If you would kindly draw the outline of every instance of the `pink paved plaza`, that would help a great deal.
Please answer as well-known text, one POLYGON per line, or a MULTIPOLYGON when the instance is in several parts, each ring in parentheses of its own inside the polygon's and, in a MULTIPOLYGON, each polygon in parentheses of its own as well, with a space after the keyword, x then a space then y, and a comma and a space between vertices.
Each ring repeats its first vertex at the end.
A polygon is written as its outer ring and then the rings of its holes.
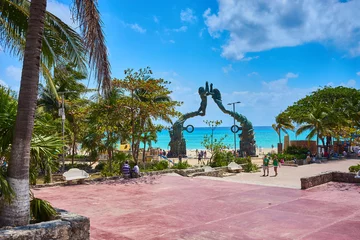
POLYGON ((91 224, 91 239, 97 240, 126 239, 200 239, 217 239, 306 239, 327 240, 360 239, 360 186, 340 183, 331 183, 305 191, 295 189, 264 186, 197 178, 188 178, 177 176, 144 177, 138 182, 117 181, 87 185, 79 185, 60 187, 51 187, 33 190, 36 196, 50 201, 54 206, 89 217, 91 224))

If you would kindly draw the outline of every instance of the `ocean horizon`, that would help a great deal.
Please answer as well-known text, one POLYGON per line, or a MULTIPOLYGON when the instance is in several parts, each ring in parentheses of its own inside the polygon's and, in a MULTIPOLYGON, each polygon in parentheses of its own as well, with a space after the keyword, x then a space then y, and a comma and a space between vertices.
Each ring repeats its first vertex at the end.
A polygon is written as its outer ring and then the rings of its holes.
MULTIPOLYGON (((254 126, 255 138, 256 143, 256 147, 267 148, 271 148, 273 145, 275 149, 280 138, 271 126, 254 126)), ((193 132, 191 133, 184 131, 184 137, 186 140, 186 146, 188 150, 199 149, 206 149, 200 144, 203 140, 205 135, 211 135, 211 127, 195 127, 193 132)), ((214 131, 213 135, 214 139, 219 139, 225 136, 224 143, 228 145, 232 148, 234 147, 234 134, 231 132, 230 127, 217 127, 214 131)), ((152 148, 159 148, 169 150, 170 136, 168 130, 163 130, 160 132, 158 132, 158 141, 152 143, 152 148)), ((288 131, 288 133, 290 140, 306 140, 307 132, 296 136, 294 131, 288 131)), ((281 141, 282 143, 285 135, 282 131, 281 136, 281 141)), ((239 148, 239 137, 237 137, 236 147, 239 148)))

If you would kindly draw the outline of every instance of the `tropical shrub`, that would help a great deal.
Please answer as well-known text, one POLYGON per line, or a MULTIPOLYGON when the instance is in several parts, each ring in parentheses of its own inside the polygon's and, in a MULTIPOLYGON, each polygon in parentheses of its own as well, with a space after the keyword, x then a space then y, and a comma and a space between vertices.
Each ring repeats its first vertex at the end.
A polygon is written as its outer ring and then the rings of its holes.
POLYGON ((102 172, 101 170, 101 175, 105 177, 116 176, 120 175, 122 174, 121 170, 126 161, 128 161, 131 168, 131 169, 135 166, 135 162, 132 160, 132 156, 128 154, 121 152, 116 152, 118 153, 114 153, 113 158, 111 161, 107 161, 103 168, 102 172))
POLYGON ((251 162, 251 158, 249 155, 248 157, 242 158, 237 157, 235 160, 235 163, 240 164, 244 164, 249 162, 249 158, 251 162))
POLYGON ((100 162, 95 166, 95 170, 100 171, 102 171, 104 168, 106 164, 105 162, 100 162))
POLYGON ((212 161, 210 162, 210 166, 213 167, 219 167, 226 166, 231 162, 235 160, 233 155, 232 152, 224 151, 217 151, 216 153, 215 151, 212 161))
POLYGON ((168 168, 169 166, 169 162, 165 160, 162 160, 158 162, 153 168, 155 170, 163 170, 168 168))
POLYGON ((4 167, 0 167, 0 199, 2 198, 6 201, 10 203, 12 198, 14 197, 14 192, 8 183, 7 179, 6 181, 7 169, 4 167))
POLYGON ((51 205, 48 201, 34 197, 32 193, 31 192, 30 209, 30 213, 32 221, 36 223, 39 222, 52 220, 57 216, 57 212, 56 211, 51 205))
POLYGON ((297 155, 304 154, 306 155, 309 151, 309 149, 305 147, 291 146, 290 146, 283 152, 287 154, 297 155))
POLYGON ((65 164, 65 171, 67 171, 72 168, 77 168, 85 171, 88 172, 92 170, 92 167, 87 164, 83 163, 76 163, 72 164, 65 164))
POLYGON ((244 172, 256 172, 258 169, 257 165, 252 163, 251 160, 251 159, 250 157, 244 165, 242 165, 242 167, 244 172))
POLYGON ((183 162, 179 162, 179 163, 174 165, 172 168, 173 169, 186 169, 192 166, 186 161, 181 161, 183 162))
POLYGON ((349 171, 352 172, 358 173, 356 172, 360 171, 360 164, 356 165, 354 165, 349 167, 349 171))

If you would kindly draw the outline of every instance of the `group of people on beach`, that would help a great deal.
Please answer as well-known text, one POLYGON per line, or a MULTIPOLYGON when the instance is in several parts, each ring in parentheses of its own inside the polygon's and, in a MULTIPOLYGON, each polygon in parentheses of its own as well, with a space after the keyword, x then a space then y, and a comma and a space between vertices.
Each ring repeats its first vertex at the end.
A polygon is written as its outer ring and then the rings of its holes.
POLYGON ((201 150, 200 153, 197 148, 196 151, 197 152, 195 152, 198 157, 198 163, 201 163, 201 161, 203 158, 206 159, 207 155, 206 149, 205 151, 201 150))
POLYGON ((275 178, 278 174, 278 166, 279 168, 282 161, 283 163, 283 160, 279 160, 276 155, 275 155, 272 160, 269 154, 268 155, 264 155, 263 160, 263 177, 268 176, 269 176, 269 170, 270 160, 274 161, 273 162, 273 165, 275 174, 274 176, 275 178))

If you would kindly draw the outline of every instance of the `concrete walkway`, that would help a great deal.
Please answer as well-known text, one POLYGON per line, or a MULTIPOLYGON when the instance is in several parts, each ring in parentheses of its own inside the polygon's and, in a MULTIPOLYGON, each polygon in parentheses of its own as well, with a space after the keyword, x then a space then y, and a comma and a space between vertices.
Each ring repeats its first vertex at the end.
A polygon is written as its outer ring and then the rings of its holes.
POLYGON ((50 187, 33 190, 35 196, 48 200, 55 206, 89 217, 91 225, 91 239, 96 240, 174 240, 228 240, 232 239, 247 240, 265 239, 270 240, 294 239, 315 240, 332 240, 359 239, 360 233, 360 186, 351 184, 331 183, 307 190, 300 190, 285 188, 254 185, 205 179, 174 176, 157 176, 125 181, 110 181, 89 185, 80 185, 60 187, 50 187))
POLYGON ((360 164, 360 160, 356 159, 349 160, 343 160, 329 161, 325 163, 305 165, 297 167, 283 166, 278 169, 278 176, 273 178, 274 170, 271 166, 270 171, 270 177, 262 177, 263 171, 255 173, 241 173, 234 176, 224 178, 202 177, 200 178, 234 182, 253 184, 268 186, 275 186, 291 188, 301 189, 300 178, 305 177, 313 176, 318 174, 322 172, 331 171, 339 171, 348 172, 348 168, 353 165, 360 164))

